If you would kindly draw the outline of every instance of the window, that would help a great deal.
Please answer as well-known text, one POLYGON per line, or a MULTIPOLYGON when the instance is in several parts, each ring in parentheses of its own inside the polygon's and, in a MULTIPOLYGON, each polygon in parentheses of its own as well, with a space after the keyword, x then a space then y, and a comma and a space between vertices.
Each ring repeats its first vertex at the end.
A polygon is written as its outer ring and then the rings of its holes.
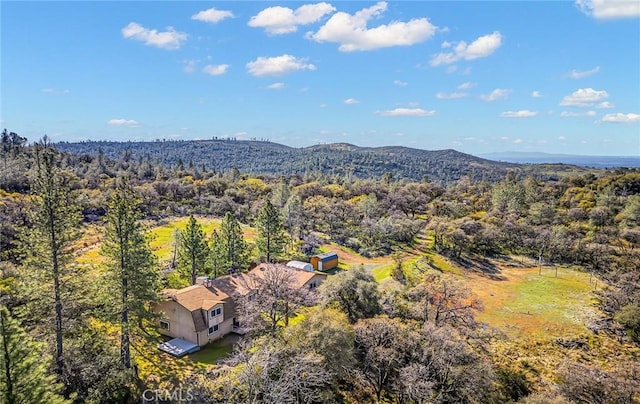
POLYGON ((160 329, 169 330, 170 326, 170 324, 169 322, 164 320, 160 320, 160 329))
POLYGON ((215 308, 210 311, 210 317, 212 318, 214 317, 222 314, 222 309, 220 308, 215 308))
POLYGON ((309 289, 312 290, 316 288, 317 286, 315 281, 309 284, 309 289))
POLYGON ((211 327, 209 327, 208 331, 208 335, 210 335, 218 331, 219 329, 219 325, 215 325, 211 327))

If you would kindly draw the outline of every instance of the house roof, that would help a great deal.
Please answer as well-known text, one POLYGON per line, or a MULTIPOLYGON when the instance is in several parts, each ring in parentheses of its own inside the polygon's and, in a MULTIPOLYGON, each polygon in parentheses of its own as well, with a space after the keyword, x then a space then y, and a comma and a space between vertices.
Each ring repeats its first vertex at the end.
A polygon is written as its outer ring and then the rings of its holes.
POLYGON ((164 290, 164 294, 191 312, 201 309, 207 310, 209 309, 217 304, 223 303, 223 300, 227 299, 229 296, 219 291, 215 291, 202 285, 193 285, 179 290, 171 289, 164 290))
POLYGON ((326 277, 326 274, 318 272, 318 273, 288 266, 280 264, 261 264, 256 267, 250 271, 247 275, 253 279, 254 283, 258 282, 257 279, 264 279, 267 268, 270 267, 280 270, 290 271, 294 278, 295 283, 298 288, 302 287, 308 282, 316 275, 320 275, 326 277))
POLYGON ((239 296, 245 296, 255 287, 255 283, 251 277, 246 273, 238 273, 230 275, 222 276, 212 281, 209 289, 225 296, 235 298, 239 296))
POLYGON ((323 253, 315 255, 312 257, 317 257, 318 259, 323 260, 333 258, 337 258, 337 253, 333 252, 325 252, 327 253, 323 253))
POLYGON ((271 268, 288 271, 294 276, 295 285, 299 288, 303 287, 316 275, 326 276, 326 274, 313 272, 285 266, 280 264, 264 264, 256 267, 247 273, 234 274, 220 277, 212 281, 208 287, 204 285, 195 285, 180 289, 167 289, 163 290, 164 295, 185 308, 191 313, 195 328, 199 331, 206 329, 206 311, 218 304, 223 304, 225 318, 233 316, 235 311, 235 299, 244 296, 260 286, 260 280, 265 278, 267 268, 271 268))

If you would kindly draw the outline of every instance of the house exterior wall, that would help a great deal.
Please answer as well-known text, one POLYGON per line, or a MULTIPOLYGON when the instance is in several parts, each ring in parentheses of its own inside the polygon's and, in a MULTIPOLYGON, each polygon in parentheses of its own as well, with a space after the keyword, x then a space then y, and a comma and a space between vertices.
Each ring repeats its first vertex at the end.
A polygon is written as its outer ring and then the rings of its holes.
POLYGON ((312 278, 303 285, 303 288, 312 289, 314 289, 318 287, 326 280, 327 276, 328 275, 322 274, 315 274, 312 278), (310 287, 311 285, 315 285, 314 288, 310 287))
POLYGON ((169 328, 168 330, 160 328, 159 333, 176 338, 181 338, 187 341, 198 344, 198 343, 191 313, 185 308, 173 301, 168 300, 160 302, 156 308, 156 311, 162 313, 161 320, 169 322, 169 328))
POLYGON ((198 332, 198 342, 199 346, 203 346, 213 341, 221 338, 233 331, 233 323, 232 318, 225 318, 223 322, 219 324, 219 330, 208 336, 208 329, 198 332))

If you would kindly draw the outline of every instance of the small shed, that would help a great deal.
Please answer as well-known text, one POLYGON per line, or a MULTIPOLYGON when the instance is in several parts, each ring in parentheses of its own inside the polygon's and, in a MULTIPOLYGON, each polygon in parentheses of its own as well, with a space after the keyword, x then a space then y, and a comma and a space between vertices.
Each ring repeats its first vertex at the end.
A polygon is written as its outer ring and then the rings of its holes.
POLYGON ((311 272, 315 271, 314 270, 314 268, 312 264, 306 262, 298 261, 289 261, 285 266, 300 269, 311 272))
POLYGON ((314 268, 319 271, 325 271, 329 270, 338 266, 338 257, 337 253, 333 252, 326 252, 328 253, 319 254, 315 255, 310 258, 310 261, 314 268))

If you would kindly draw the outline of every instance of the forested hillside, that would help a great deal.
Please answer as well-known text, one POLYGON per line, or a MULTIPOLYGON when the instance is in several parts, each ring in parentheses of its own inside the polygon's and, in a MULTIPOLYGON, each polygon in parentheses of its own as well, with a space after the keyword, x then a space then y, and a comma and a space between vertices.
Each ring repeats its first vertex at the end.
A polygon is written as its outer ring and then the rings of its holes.
POLYGON ((638 169, 580 170, 565 166, 560 177, 553 166, 496 165, 451 151, 436 152, 439 170, 447 171, 449 156, 459 169, 438 180, 423 171, 425 152, 402 148, 363 149, 348 145, 325 145, 299 150, 263 142, 157 142, 144 144, 156 154, 137 155, 127 144, 77 143, 79 155, 58 150, 69 144, 49 145, 46 139, 30 146, 19 134, 4 131, 0 159, 0 402, 140 403, 145 391, 178 392, 195 402, 464 403, 631 403, 640 401, 640 176, 638 169), (259 291, 257 299, 238 300, 240 319, 249 328, 245 336, 179 360, 159 351, 158 316, 151 308, 162 299, 161 289, 188 286, 200 275, 221 277, 229 269, 244 272, 261 262, 307 261, 312 254, 337 250, 342 265, 319 289, 303 299, 282 276, 259 291), (276 170, 286 153, 327 157, 331 169, 272 175, 241 170, 249 150, 276 170), (227 147, 239 154, 216 169, 201 161, 189 164, 190 149, 204 160, 209 147, 227 147), (384 169, 378 159, 407 168, 416 174, 384 169), (177 157, 169 165, 161 162, 160 152, 177 157), (492 182, 480 172, 488 163, 492 182), (372 162, 362 168, 354 162, 372 162))
POLYGON ((486 160, 452 150, 429 151, 396 146, 392 147, 368 148, 345 144, 333 144, 319 145, 303 148, 293 148, 276 143, 261 141, 210 140, 194 141, 118 142, 104 142, 56 143, 55 148, 76 154, 102 154, 114 160, 128 155, 133 159, 161 163, 170 167, 189 166, 216 172, 222 172, 235 168, 244 173, 273 175, 314 174, 333 175, 348 178, 380 178, 385 175, 391 178, 420 181, 424 176, 435 182, 450 183, 466 176, 474 180, 494 181, 503 177, 507 169, 517 165, 486 160))

